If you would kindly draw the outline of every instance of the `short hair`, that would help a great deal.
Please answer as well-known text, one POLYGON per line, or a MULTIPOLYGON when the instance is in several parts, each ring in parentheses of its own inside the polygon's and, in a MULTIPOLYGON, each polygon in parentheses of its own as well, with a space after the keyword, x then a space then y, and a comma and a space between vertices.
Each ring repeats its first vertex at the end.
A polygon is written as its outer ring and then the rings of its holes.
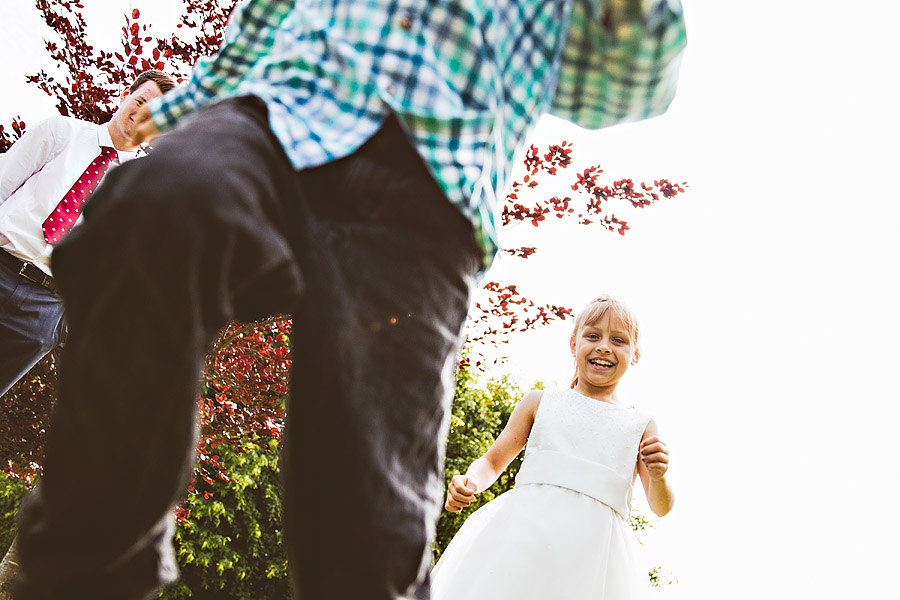
POLYGON ((632 345, 637 349, 639 345, 639 327, 635 315, 621 299, 611 295, 603 294, 590 301, 576 316, 572 335, 576 336, 582 327, 593 325, 609 313, 621 322, 630 336, 632 345))
POLYGON ((131 85, 129 93, 134 93, 140 86, 148 81, 156 83, 162 93, 166 93, 177 85, 171 77, 159 70, 148 70, 141 73, 131 85))

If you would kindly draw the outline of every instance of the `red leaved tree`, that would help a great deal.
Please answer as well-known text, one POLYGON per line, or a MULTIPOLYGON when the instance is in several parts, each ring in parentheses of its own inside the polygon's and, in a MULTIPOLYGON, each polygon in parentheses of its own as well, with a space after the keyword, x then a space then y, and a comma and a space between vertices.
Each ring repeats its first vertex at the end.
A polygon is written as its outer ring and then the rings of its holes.
MULTIPOLYGON (((142 22, 139 9, 124 15, 119 49, 97 50, 86 42, 87 25, 81 13, 83 5, 76 0, 36 0, 35 5, 57 38, 46 41, 47 52, 58 73, 40 72, 25 78, 56 100, 58 113, 96 122, 109 120, 122 89, 139 73, 150 68, 165 70, 181 82, 199 56, 213 54, 220 46, 227 17, 237 0, 183 0, 184 6, 175 34, 155 38, 149 25, 142 22)), ((247 437, 264 440, 279 436, 284 416, 284 398, 287 392, 291 324, 289 319, 278 316, 254 324, 232 323, 219 335, 208 357, 199 401, 203 423, 199 475, 208 480, 228 478, 216 461, 216 444, 247 437)), ((630 178, 601 183, 602 168, 593 165, 571 174, 573 145, 564 141, 542 151, 532 145, 524 158, 524 176, 512 184, 501 214, 502 228, 529 222, 536 228, 551 218, 573 220, 581 225, 599 227, 624 235, 630 226, 608 209, 613 204, 643 208, 683 192, 685 184, 674 184, 664 179, 636 185, 630 178), (543 196, 535 188, 550 178, 563 178, 573 196, 543 196)), ((40 469, 45 428, 55 393, 55 358, 50 354, 0 400, 0 469, 30 482, 40 469)), ((467 346, 474 348, 459 365, 483 369, 481 346, 507 343, 511 335, 571 316, 571 308, 533 301, 521 294, 518 285, 487 281, 468 322, 467 346)), ((0 125, 0 151, 5 151, 24 131, 26 124, 17 116, 6 130, 0 125)), ((537 251, 536 245, 505 250, 509 255, 526 259, 537 251)))
MULTIPOLYGON (((36 7, 58 38, 45 41, 48 54, 62 75, 42 71, 25 79, 56 99, 59 113, 99 123, 110 119, 122 89, 142 71, 152 68, 164 70, 182 82, 198 57, 215 53, 221 44, 227 17, 237 0, 186 0, 175 33, 167 37, 154 37, 151 26, 142 22, 139 9, 124 15, 119 49, 99 50, 86 43, 87 26, 81 12, 83 5, 75 0, 36 0, 36 7)), ((248 436, 265 440, 280 435, 288 377, 291 324, 288 318, 277 316, 255 324, 232 323, 219 336, 208 357, 200 402, 203 431, 200 449, 200 475, 207 479, 226 478, 215 458, 215 445, 248 436)), ((532 145, 524 157, 524 175, 511 186, 500 216, 503 229, 526 221, 537 228, 551 218, 573 220, 580 225, 599 227, 624 235, 630 226, 608 209, 612 203, 641 208, 683 192, 685 184, 674 184, 664 179, 637 185, 629 178, 602 184, 599 165, 571 173, 573 145, 564 141, 542 151, 532 145), (573 196, 543 196, 536 188, 549 179, 563 179, 573 196)), ((50 354, 0 400, 0 469, 30 481, 40 468, 45 427, 55 393, 55 358, 50 354)), ((468 322, 466 345, 473 349, 459 365, 483 369, 481 346, 505 344, 513 334, 571 317, 572 309, 549 303, 539 304, 522 295, 517 285, 486 282, 468 322)), ((17 116, 8 131, 0 126, 0 151, 11 145, 27 125, 17 116)), ((536 245, 505 250, 511 256, 526 259, 537 251, 536 245)))
MULTIPOLYGON (((643 209, 665 198, 671 198, 685 191, 686 183, 677 184, 664 179, 641 183, 637 187, 632 179, 622 179, 603 184, 600 179, 603 169, 596 164, 575 172, 568 171, 573 165, 573 143, 563 141, 559 144, 552 144, 543 152, 534 146, 530 146, 523 161, 524 174, 512 183, 501 209, 501 237, 504 230, 527 222, 536 228, 551 219, 574 221, 579 225, 601 227, 624 236, 629 229, 628 223, 609 210, 616 205, 643 209), (553 180, 556 187, 573 191, 571 196, 548 196, 534 190, 539 186, 553 180)), ((463 364, 483 368, 484 353, 480 349, 483 345, 494 346, 508 343, 511 337, 558 319, 572 317, 572 309, 552 304, 537 304, 521 294, 517 285, 488 281, 484 285, 469 317, 466 344, 474 351, 467 353, 463 364)), ((526 260, 538 251, 537 246, 524 246, 503 250, 510 256, 526 260)))
MULTIPOLYGON (((109 120, 115 110, 118 97, 139 73, 151 69, 164 70, 181 83, 199 56, 214 54, 220 46, 227 18, 238 0, 183 0, 184 8, 175 33, 165 38, 153 37, 151 25, 142 22, 139 8, 124 15, 119 48, 111 50, 96 49, 87 42, 87 25, 82 14, 83 4, 78 0, 35 0, 35 5, 46 23, 54 33, 54 37, 44 41, 48 56, 56 68, 50 73, 44 70, 26 77, 27 82, 35 85, 56 100, 58 113, 101 124, 109 120)), ((18 115, 12 121, 8 129, 0 123, 0 153, 5 152, 23 133, 27 125, 18 115)))
MULTIPOLYGON (((56 71, 32 74, 25 78, 56 100, 58 113, 98 123, 108 121, 123 90, 140 72, 153 68, 163 70, 182 82, 198 57, 218 51, 227 17, 237 0, 183 0, 184 6, 175 34, 163 38, 152 35, 152 28, 143 22, 138 8, 124 15, 119 49, 99 50, 88 44, 82 4, 76 0, 35 0, 35 5, 56 36, 45 44, 56 71)), ((253 323, 231 323, 219 334, 207 358, 198 399, 202 425, 197 476, 209 484, 228 478, 215 451, 220 444, 248 438, 267 448, 266 442, 281 435, 290 364, 291 320, 283 315, 253 323)), ((601 183, 602 168, 594 165, 571 173, 573 145, 564 141, 542 151, 532 145, 524 159, 524 175, 512 184, 500 215, 503 229, 527 222, 536 228, 552 218, 572 220, 582 226, 600 227, 624 235, 630 227, 609 209, 616 204, 641 208, 683 192, 686 184, 675 184, 664 179, 636 185, 630 178, 601 183), (573 195, 547 197, 535 189, 549 179, 563 180, 573 195)), ((30 483, 39 475, 46 426, 55 396, 55 352, 47 356, 0 399, 0 470, 30 483)), ((572 309, 550 303, 537 303, 524 296, 517 285, 489 281, 484 284, 467 324, 466 346, 470 349, 460 360, 460 368, 485 369, 483 347, 504 344, 516 333, 536 328, 555 320, 571 318, 572 309)), ((6 129, 0 124, 0 154, 23 134, 27 124, 17 115, 6 129)), ((537 251, 537 245, 504 250, 510 255, 525 260, 537 251)), ((187 517, 186 508, 178 511, 179 520, 187 517)))

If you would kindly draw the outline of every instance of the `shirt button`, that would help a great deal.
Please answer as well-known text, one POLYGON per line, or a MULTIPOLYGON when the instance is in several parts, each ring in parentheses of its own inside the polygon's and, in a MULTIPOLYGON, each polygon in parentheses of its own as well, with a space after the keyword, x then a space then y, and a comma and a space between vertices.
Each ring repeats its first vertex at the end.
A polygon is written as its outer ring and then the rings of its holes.
POLYGON ((400 20, 399 24, 401 28, 408 31, 412 28, 413 21, 412 17, 407 15, 400 20))

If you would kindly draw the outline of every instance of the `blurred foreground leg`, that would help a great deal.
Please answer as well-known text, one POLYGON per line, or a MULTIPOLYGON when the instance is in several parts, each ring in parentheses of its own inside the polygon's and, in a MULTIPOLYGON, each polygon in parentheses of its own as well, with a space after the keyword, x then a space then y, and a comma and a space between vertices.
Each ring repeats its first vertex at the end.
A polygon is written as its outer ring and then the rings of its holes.
POLYGON ((171 549, 172 510, 186 490, 194 460, 196 396, 201 362, 216 332, 233 316, 249 320, 295 305, 299 294, 299 274, 280 225, 285 222, 277 200, 289 194, 295 175, 267 126, 263 104, 251 98, 226 101, 202 112, 162 140, 150 156, 115 169, 89 203, 86 224, 73 232, 54 254, 54 269, 65 301, 71 331, 60 364, 60 392, 48 439, 43 481, 21 508, 19 536, 21 563, 15 598, 139 600, 178 575, 171 549))

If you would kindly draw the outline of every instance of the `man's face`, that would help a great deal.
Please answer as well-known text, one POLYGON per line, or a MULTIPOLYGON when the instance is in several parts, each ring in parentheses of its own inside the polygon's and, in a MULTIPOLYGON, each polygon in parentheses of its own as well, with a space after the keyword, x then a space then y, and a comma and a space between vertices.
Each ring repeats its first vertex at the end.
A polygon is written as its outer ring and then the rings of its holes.
POLYGON ((111 122, 112 126, 118 129, 119 133, 129 140, 133 138, 135 126, 135 115, 142 106, 152 99, 162 95, 161 91, 156 83, 152 81, 146 81, 137 88, 134 92, 123 95, 122 100, 119 107, 113 116, 111 122))

